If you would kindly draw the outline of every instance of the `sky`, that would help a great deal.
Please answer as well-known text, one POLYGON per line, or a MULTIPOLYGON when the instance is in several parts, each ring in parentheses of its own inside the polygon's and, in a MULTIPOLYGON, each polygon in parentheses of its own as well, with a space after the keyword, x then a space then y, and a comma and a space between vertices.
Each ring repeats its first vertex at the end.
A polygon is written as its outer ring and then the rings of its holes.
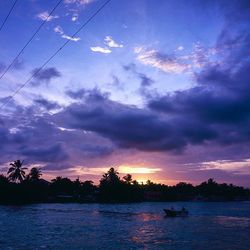
MULTIPOLYGON (((42 168, 43 178, 51 179, 58 175, 98 182, 104 172, 113 166, 117 169, 121 177, 128 173, 141 182, 149 179, 155 182, 172 185, 182 181, 197 184, 212 177, 220 183, 225 182, 250 187, 250 4, 248 0, 177 1, 171 0, 111 0, 76 36, 71 37, 105 1, 99 0, 63 0, 50 16, 51 11, 60 0, 18 0, 0 33, 0 75, 4 74, 0 81, 0 172, 5 173, 11 162, 17 159, 24 160, 24 165, 29 168, 36 166, 42 168), (44 22, 43 26, 6 73, 6 69, 38 28, 44 22), (66 41, 70 41, 43 69, 38 70, 66 41)), ((4 20, 14 1, 0 1, 0 24, 4 20)))

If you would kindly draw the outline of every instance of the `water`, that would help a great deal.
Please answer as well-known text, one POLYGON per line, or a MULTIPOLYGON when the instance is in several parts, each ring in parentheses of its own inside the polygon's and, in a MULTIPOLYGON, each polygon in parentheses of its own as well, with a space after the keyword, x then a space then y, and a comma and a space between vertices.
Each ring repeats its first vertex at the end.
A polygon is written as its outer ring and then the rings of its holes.
POLYGON ((250 249, 250 202, 210 203, 197 202, 175 203, 166 203, 152 203, 118 204, 111 205, 99 204, 42 204, 22 206, 0 206, 0 249, 120 249, 230 249, 250 249), (172 206, 179 208, 185 206, 190 212, 190 216, 185 218, 166 218, 162 210, 163 209, 172 206))

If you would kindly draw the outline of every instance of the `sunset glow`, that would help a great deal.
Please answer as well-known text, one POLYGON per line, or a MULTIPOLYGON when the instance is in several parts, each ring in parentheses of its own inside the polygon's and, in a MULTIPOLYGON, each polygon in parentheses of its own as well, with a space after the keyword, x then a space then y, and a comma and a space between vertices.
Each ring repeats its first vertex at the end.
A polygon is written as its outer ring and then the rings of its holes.
POLYGON ((123 165, 125 166, 119 166, 118 168, 118 172, 122 173, 133 174, 152 174, 157 173, 162 171, 162 169, 158 168, 143 167, 131 166, 127 166, 123 165))

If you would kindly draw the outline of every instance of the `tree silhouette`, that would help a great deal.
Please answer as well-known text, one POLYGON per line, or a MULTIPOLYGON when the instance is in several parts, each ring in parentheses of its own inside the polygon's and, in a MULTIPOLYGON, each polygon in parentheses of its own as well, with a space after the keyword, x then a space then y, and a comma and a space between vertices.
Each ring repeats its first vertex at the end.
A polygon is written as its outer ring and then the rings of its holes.
POLYGON ((101 199, 105 201, 112 201, 119 200, 121 197, 121 191, 123 182, 121 181, 119 176, 117 175, 119 174, 113 167, 109 169, 108 172, 103 175, 100 181, 99 190, 101 199))
POLYGON ((24 161, 17 160, 12 163, 10 163, 10 167, 7 173, 8 175, 9 180, 16 182, 22 182, 24 180, 25 176, 25 172, 24 170, 28 169, 23 167, 22 168, 23 162, 24 161))
POLYGON ((119 174, 113 167, 109 169, 107 173, 105 173, 100 181, 100 185, 110 184, 111 185, 116 184, 120 182, 120 177, 117 175, 119 174))
POLYGON ((41 169, 39 168, 34 167, 30 170, 30 174, 29 172, 27 179, 32 181, 36 181, 40 179, 39 178, 42 176, 41 169))
POLYGON ((146 183, 147 186, 154 186, 156 184, 151 181, 152 180, 147 180, 146 183))
POLYGON ((123 177, 123 181, 124 180, 126 184, 131 184, 132 182, 132 175, 131 174, 127 174, 127 175, 123 177))
POLYGON ((89 191, 93 190, 95 186, 94 187, 93 181, 89 180, 85 181, 82 183, 82 188, 84 188, 84 189, 89 191))
POLYGON ((70 178, 64 177, 59 176, 54 179, 52 179, 50 187, 51 187, 51 191, 56 194, 67 194, 72 195, 74 192, 75 186, 74 182, 69 179, 70 178))
POLYGON ((93 194, 96 188, 94 185, 93 181, 89 180, 82 182, 81 186, 81 190, 80 193, 83 197, 87 197, 85 196, 89 195, 93 194))

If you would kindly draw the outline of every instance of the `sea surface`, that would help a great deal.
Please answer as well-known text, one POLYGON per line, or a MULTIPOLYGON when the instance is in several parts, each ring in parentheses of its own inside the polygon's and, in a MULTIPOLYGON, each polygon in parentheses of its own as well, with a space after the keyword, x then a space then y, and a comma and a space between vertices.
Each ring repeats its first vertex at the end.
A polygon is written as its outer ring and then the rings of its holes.
POLYGON ((0 206, 0 249, 121 249, 224 249, 228 250, 241 249, 250 250, 250 202, 177 202, 173 203, 169 202, 159 203, 109 204, 41 204, 21 206, 0 206), (172 207, 177 209, 183 206, 190 211, 190 216, 183 218, 166 218, 162 209, 172 207))

